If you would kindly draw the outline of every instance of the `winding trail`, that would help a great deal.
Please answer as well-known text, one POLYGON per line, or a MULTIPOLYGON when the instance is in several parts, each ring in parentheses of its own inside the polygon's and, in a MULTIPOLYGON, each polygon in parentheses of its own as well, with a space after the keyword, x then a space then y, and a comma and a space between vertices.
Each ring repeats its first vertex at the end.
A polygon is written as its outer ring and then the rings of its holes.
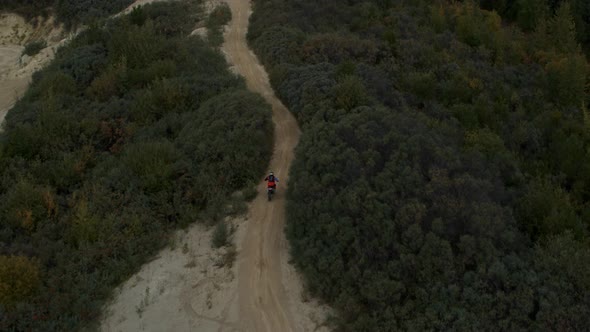
MULTIPOLYGON (((225 42, 222 49, 237 72, 245 78, 248 87, 251 91, 261 94, 272 107, 275 127, 275 148, 270 167, 281 180, 279 191, 272 203, 266 202, 266 195, 259 195, 250 207, 250 218, 238 258, 238 289, 240 326, 245 331, 292 331, 296 330, 288 296, 283 285, 282 259, 286 258, 287 245, 283 230, 285 221, 285 199, 284 195, 289 175, 289 169, 294 156, 294 149, 298 142, 300 133, 296 120, 283 104, 276 98, 270 85, 267 73, 247 46, 246 36, 251 8, 250 0, 226 0, 232 11, 232 20, 225 35, 225 42)), ((264 193, 264 182, 260 186, 260 191, 264 193)))
POLYGON ((274 332, 324 332, 328 330, 325 319, 331 309, 306 295, 296 270, 289 263, 288 245, 283 231, 285 223, 285 195, 289 170, 300 135, 300 131, 294 117, 274 95, 265 71, 247 45, 246 36, 251 9, 249 0, 224 0, 231 8, 232 20, 226 30, 222 50, 233 70, 244 77, 250 90, 263 96, 272 107, 275 130, 275 145, 270 167, 280 179, 279 189, 272 202, 266 201, 265 183, 261 182, 258 188, 260 194, 250 203, 248 212, 245 216, 228 220, 235 230, 234 236, 238 257, 232 266, 220 268, 216 262, 223 258, 224 250, 211 250, 210 240, 213 229, 207 230, 197 224, 175 235, 174 246, 163 250, 117 290, 112 303, 105 307, 100 330, 107 332, 131 331, 274 332))

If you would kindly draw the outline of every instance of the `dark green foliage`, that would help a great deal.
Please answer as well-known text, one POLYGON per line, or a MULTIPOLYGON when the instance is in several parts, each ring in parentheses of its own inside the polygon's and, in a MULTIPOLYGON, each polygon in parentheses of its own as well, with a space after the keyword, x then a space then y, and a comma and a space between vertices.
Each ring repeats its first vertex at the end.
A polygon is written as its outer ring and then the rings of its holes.
POLYGON ((588 252, 590 177, 587 157, 590 150, 589 116, 585 106, 588 63, 577 46, 572 22, 577 14, 565 5, 534 8, 533 1, 518 1, 521 10, 514 7, 514 1, 494 1, 483 4, 497 8, 500 14, 480 9, 478 2, 416 1, 359 1, 339 2, 256 0, 248 37, 252 47, 267 67, 273 87, 304 128, 289 184, 286 231, 295 263, 304 274, 310 291, 331 303, 338 311, 335 328, 341 331, 507 330, 584 330, 590 316, 586 267, 580 267, 588 252), (517 19, 531 35, 501 21, 499 14, 517 19))
MULTIPOLYGON (((211 223, 244 208, 243 198, 232 195, 257 181, 269 161, 273 142, 270 108, 261 98, 246 91, 242 80, 229 72, 223 56, 197 37, 187 37, 200 9, 189 2, 147 5, 133 14, 107 23, 104 28, 92 25, 58 53, 52 63, 34 76, 30 89, 8 114, 0 140, 0 250, 0 256, 27 256, 38 265, 40 282, 6 294, 10 307, 0 305, 0 331, 70 331, 93 328, 113 288, 125 280, 166 243, 169 233, 196 221, 211 223)), ((235 251, 227 250, 227 264, 235 258, 235 251)))
POLYGON ((224 221, 219 221, 215 227, 214 231, 212 234, 212 246, 215 248, 219 248, 227 245, 228 243, 229 232, 227 227, 227 223, 224 221))
POLYGON ((517 206, 517 215, 522 222, 528 233, 535 237, 551 234, 560 234, 567 230, 575 234, 580 238, 584 233, 585 227, 576 212, 568 193, 559 188, 555 188, 549 181, 534 181, 529 184, 529 187, 521 199, 517 206))
POLYGON ((93 0, 3 0, 0 4, 0 10, 13 11, 29 19, 35 19, 39 16, 46 16, 51 12, 55 13, 59 21, 64 22, 67 28, 73 28, 80 24, 88 24, 101 19, 118 12, 130 5, 134 0, 103 0, 99 1, 93 0))
POLYGON ((251 201, 256 197, 258 193, 258 189, 257 189, 255 184, 251 183, 252 184, 247 185, 243 191, 242 193, 245 200, 247 201, 251 201))
POLYGON ((5 11, 12 11, 25 17, 28 19, 33 19, 38 16, 43 16, 48 14, 50 7, 56 3, 56 0, 3 0, 0 4, 0 10, 5 11))
POLYGON ((146 21, 148 17, 143 7, 141 6, 136 6, 129 14, 129 21, 133 24, 139 26, 143 25, 146 21))
POLYGON ((195 164, 202 165, 201 171, 206 167, 209 174, 213 174, 219 186, 235 190, 248 186, 250 180, 255 178, 259 173, 261 165, 257 165, 258 161, 267 158, 266 153, 272 150, 273 144, 272 133, 268 131, 271 127, 271 119, 264 117, 267 113, 259 108, 264 104, 262 98, 242 90, 235 90, 216 96, 203 103, 198 112, 192 114, 184 120, 185 126, 179 133, 177 141, 180 148, 187 153, 195 164), (240 146, 239 154, 236 150, 235 146, 240 146), (231 156, 232 163, 227 162, 231 156), (226 136, 230 131, 232 136, 226 136), (250 144, 242 144, 246 141, 250 144), (234 172, 237 168, 240 172, 234 172))
POLYGON ((590 2, 583 0, 505 0, 501 1, 489 0, 479 0, 484 8, 496 10, 501 15, 508 20, 518 22, 519 26, 526 31, 531 31, 546 23, 545 21, 551 21, 552 14, 557 14, 558 20, 567 24, 560 26, 566 29, 557 29, 551 30, 564 39, 556 40, 560 44, 564 41, 569 40, 570 32, 573 32, 574 40, 577 40, 588 51, 590 44, 590 2))
POLYGON ((53 5, 57 14, 59 20, 65 23, 69 27, 73 27, 79 24, 87 24, 99 19, 103 18, 120 11, 132 3, 134 1, 128 0, 104 0, 100 1, 88 0, 56 0, 53 5))
POLYGON ((86 87, 100 74, 98 73, 103 71, 108 62, 107 55, 109 51, 102 43, 92 43, 94 44, 74 48, 70 50, 62 50, 62 54, 54 64, 65 74, 73 78, 78 86, 82 87, 86 87))
MULTIPOLYGON (((178 35, 187 36, 191 33, 198 18, 200 17, 199 14, 194 12, 188 13, 183 12, 186 7, 176 6, 169 6, 164 2, 155 2, 148 6, 141 6, 142 15, 153 21, 155 31, 164 36, 174 36, 178 35), (174 19, 180 15, 186 15, 186 20, 180 21, 174 19)), ((186 3, 191 6, 199 6, 202 2, 198 0, 187 0, 186 3)), ((132 23, 141 26, 144 22, 135 18, 130 21, 132 23)))
POLYGON ((210 14, 205 23, 208 32, 207 37, 210 44, 215 47, 219 47, 223 42, 223 27, 231 21, 231 11, 229 7, 225 2, 215 8, 210 14))
MULTIPOLYGON (((483 162, 475 155, 461 157, 454 141, 436 132, 451 132, 457 129, 434 126, 430 135, 421 120, 425 120, 402 111, 400 115, 377 109, 358 109, 334 124, 310 128, 300 144, 299 151, 309 151, 293 165, 294 186, 290 187, 288 214, 291 218, 286 231, 293 245, 293 253, 309 280, 311 291, 326 298, 344 312, 344 324, 352 330, 428 329, 437 326, 449 326, 460 329, 461 325, 480 327, 495 323, 496 316, 505 317, 507 327, 518 326, 517 317, 504 316, 509 312, 522 309, 512 303, 518 294, 497 298, 504 286, 500 285, 481 288, 481 284, 494 285, 494 276, 483 272, 496 264, 505 269, 503 260, 510 260, 509 253, 521 251, 526 243, 509 211, 495 203, 506 193, 498 192, 491 174, 499 172, 491 169, 480 175, 472 174, 463 166, 483 162), (456 313, 440 316, 430 312, 451 313, 459 308, 471 308, 475 310, 463 312, 465 322, 456 321, 456 313), (371 316, 387 318, 392 311, 398 323, 389 328, 371 316), (478 293, 479 300, 457 290, 463 288, 478 293), (485 309, 498 306, 505 308, 506 312, 489 312, 485 309), (315 242, 324 237, 334 239, 318 247, 315 242), (338 151, 330 154, 318 152, 330 149, 338 151), (474 271, 469 280, 463 280, 469 271, 474 271)), ((517 265, 505 271, 509 275, 522 273, 523 267, 517 265)))
POLYGON ((571 234, 568 233, 548 239, 544 245, 536 248, 536 255, 535 265, 538 270, 542 271, 538 280, 540 296, 534 311, 540 329, 549 329, 563 331, 577 331, 586 329, 590 322, 590 318, 587 313, 587 297, 590 291, 590 273, 587 263, 590 259, 590 251, 587 243, 581 243, 573 239, 571 234), (567 280, 565 286, 563 280, 567 280))
POLYGON ((46 42, 44 41, 33 41, 26 44, 24 49, 23 52, 24 55, 32 56, 38 54, 42 49, 46 47, 46 42))
MULTIPOLYGON (((302 30, 279 26, 272 26, 267 29, 257 38, 252 42, 256 44, 255 48, 262 62, 274 65, 287 62, 290 63, 298 63, 300 58, 301 43, 304 39, 302 30)), ((252 28, 249 31, 249 36, 251 36, 252 28)))

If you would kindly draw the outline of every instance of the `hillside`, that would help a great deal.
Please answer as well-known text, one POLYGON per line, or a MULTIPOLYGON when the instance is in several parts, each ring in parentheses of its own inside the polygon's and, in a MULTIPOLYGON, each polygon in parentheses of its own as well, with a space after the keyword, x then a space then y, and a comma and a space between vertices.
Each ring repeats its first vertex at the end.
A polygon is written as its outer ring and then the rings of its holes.
MULTIPOLYGON (((58 51, 50 65, 33 76, 30 89, 7 115, 0 144, 0 331, 62 331, 95 329, 105 303, 119 284, 130 290, 151 267, 171 270, 174 277, 161 284, 148 280, 103 328, 143 326, 142 313, 174 319, 153 323, 152 329, 179 328, 218 330, 231 329, 282 331, 320 329, 327 324, 336 331, 585 331, 590 325, 590 118, 588 111, 587 10, 584 1, 537 1, 315 0, 254 0, 247 40, 269 74, 269 78, 243 41, 251 6, 242 0, 227 1, 236 17, 227 31, 222 50, 244 79, 232 73, 219 50, 224 25, 231 16, 226 6, 206 18, 201 0, 146 5, 114 20, 102 20, 131 1, 104 1, 93 7, 90 1, 3 1, 2 6, 27 17, 31 26, 53 13, 70 28, 86 23, 89 27, 58 51), (193 251, 208 247, 208 233, 191 230, 174 249, 160 251, 177 232, 193 222, 213 226, 213 242, 222 246, 237 226, 237 245, 216 253, 221 264, 193 251), (282 179, 273 203, 256 196, 268 164, 282 179), (325 311, 303 306, 301 300, 317 297, 336 310, 324 321, 325 311), (299 282, 287 262, 287 247, 293 263, 303 275, 306 292, 299 294, 299 282), (148 308, 159 295, 171 301, 148 308), (244 217, 225 223, 229 216, 247 212, 244 217), (211 264, 228 265, 227 269, 211 269, 211 264), (126 321, 129 311, 141 319, 126 321)), ((18 57, 11 49, 0 63, 18 57)))
POLYGON ((53 14, 57 17, 59 22, 64 24, 69 29, 74 28, 81 24, 89 24, 119 12, 135 1, 131 0, 103 0, 99 1, 89 0, 3 0, 0 4, 0 12, 5 11, 16 13, 36 23, 40 18, 49 16, 53 14))
POLYGON ((573 9, 565 2, 530 32, 509 24, 495 12, 480 9, 475 2, 419 1, 305 1, 255 0, 248 41, 267 68, 275 91, 297 118, 303 131, 292 170, 287 207, 287 232, 294 260, 311 292, 334 306, 339 312, 334 329, 345 331, 452 330, 539 330, 580 331, 590 326, 590 289, 588 225, 590 218, 590 122, 586 108, 588 63, 579 46, 573 9))
POLYGON ((590 49, 590 3, 584 0, 508 0, 502 1, 484 0, 480 0, 482 8, 495 11, 508 21, 516 24, 524 31, 530 32, 538 29, 544 25, 546 21, 551 19, 553 15, 559 11, 564 3, 570 8, 573 26, 577 39, 583 48, 588 52, 590 49))
POLYGON ((23 94, 26 90, 34 72, 42 68, 52 60, 56 49, 68 40, 67 35, 61 27, 55 24, 54 18, 50 17, 40 19, 34 23, 14 13, 0 14, 0 123, 3 123, 6 113, 23 94))
POLYGON ((207 232, 195 225, 177 235, 172 246, 161 251, 117 290, 113 302, 108 305, 104 319, 101 323, 101 330, 106 332, 142 330, 147 331, 242 331, 321 332, 329 330, 325 320, 330 314, 329 308, 312 298, 303 290, 299 276, 289 262, 288 245, 283 231, 285 223, 285 196, 293 154, 300 132, 294 118, 273 93, 265 71, 247 45, 246 36, 251 3, 240 0, 225 1, 231 11, 233 17, 225 29, 224 40, 221 50, 228 60, 233 71, 243 76, 249 90, 259 94, 272 106, 272 120, 275 127, 274 148, 269 166, 280 179, 277 193, 270 203, 265 195, 266 183, 261 178, 257 190, 258 194, 248 205, 248 210, 244 215, 227 219, 231 245, 225 248, 212 250, 207 232), (226 258, 234 253, 236 264, 226 258))
POLYGON ((112 291, 166 244, 173 231, 195 222, 212 224, 245 208, 245 197, 235 192, 251 188, 263 174, 272 151, 273 133, 269 107, 261 97, 247 91, 243 80, 228 71, 228 65, 219 51, 201 38, 190 35, 197 23, 204 18, 199 0, 147 5, 102 25, 90 26, 59 51, 47 67, 34 75, 30 88, 9 113, 0 140, 0 275, 0 331, 70 331, 95 327, 105 301, 112 295, 112 291))

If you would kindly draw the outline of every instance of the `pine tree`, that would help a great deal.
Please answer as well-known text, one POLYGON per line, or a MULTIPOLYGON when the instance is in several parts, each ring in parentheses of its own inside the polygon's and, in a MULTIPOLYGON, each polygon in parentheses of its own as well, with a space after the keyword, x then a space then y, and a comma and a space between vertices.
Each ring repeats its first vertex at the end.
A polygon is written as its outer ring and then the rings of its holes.
POLYGON ((549 24, 549 31, 548 31, 551 43, 555 47, 556 51, 563 53, 577 53, 580 49, 576 37, 576 28, 569 2, 565 1, 560 6, 551 20, 549 24))
POLYGON ((546 0, 518 0, 517 5, 518 6, 517 19, 519 25, 523 30, 528 31, 533 31, 541 21, 548 17, 549 13, 549 6, 546 0))

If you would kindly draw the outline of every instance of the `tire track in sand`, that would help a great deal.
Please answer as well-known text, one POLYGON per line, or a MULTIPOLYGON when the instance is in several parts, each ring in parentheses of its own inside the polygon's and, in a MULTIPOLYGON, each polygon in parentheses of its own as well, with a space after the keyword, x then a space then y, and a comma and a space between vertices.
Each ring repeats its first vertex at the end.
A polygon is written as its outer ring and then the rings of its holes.
MULTIPOLYGON (((267 73, 247 46, 246 35, 251 8, 250 0, 225 0, 232 10, 232 18, 225 35, 225 42, 222 49, 237 72, 245 78, 248 87, 251 91, 261 94, 272 107, 275 130, 275 148, 270 167, 281 180, 278 193, 272 203, 266 202, 266 195, 259 195, 250 207, 250 218, 242 243, 238 258, 238 285, 240 326, 245 331, 295 331, 296 327, 292 313, 291 302, 283 284, 282 259, 286 257, 287 244, 283 232, 285 220, 285 193, 289 175, 289 168, 294 156, 294 149, 298 142, 300 133, 296 120, 283 104, 276 98, 270 85, 267 73)), ((260 183, 260 191, 264 193, 264 183, 260 183)))

